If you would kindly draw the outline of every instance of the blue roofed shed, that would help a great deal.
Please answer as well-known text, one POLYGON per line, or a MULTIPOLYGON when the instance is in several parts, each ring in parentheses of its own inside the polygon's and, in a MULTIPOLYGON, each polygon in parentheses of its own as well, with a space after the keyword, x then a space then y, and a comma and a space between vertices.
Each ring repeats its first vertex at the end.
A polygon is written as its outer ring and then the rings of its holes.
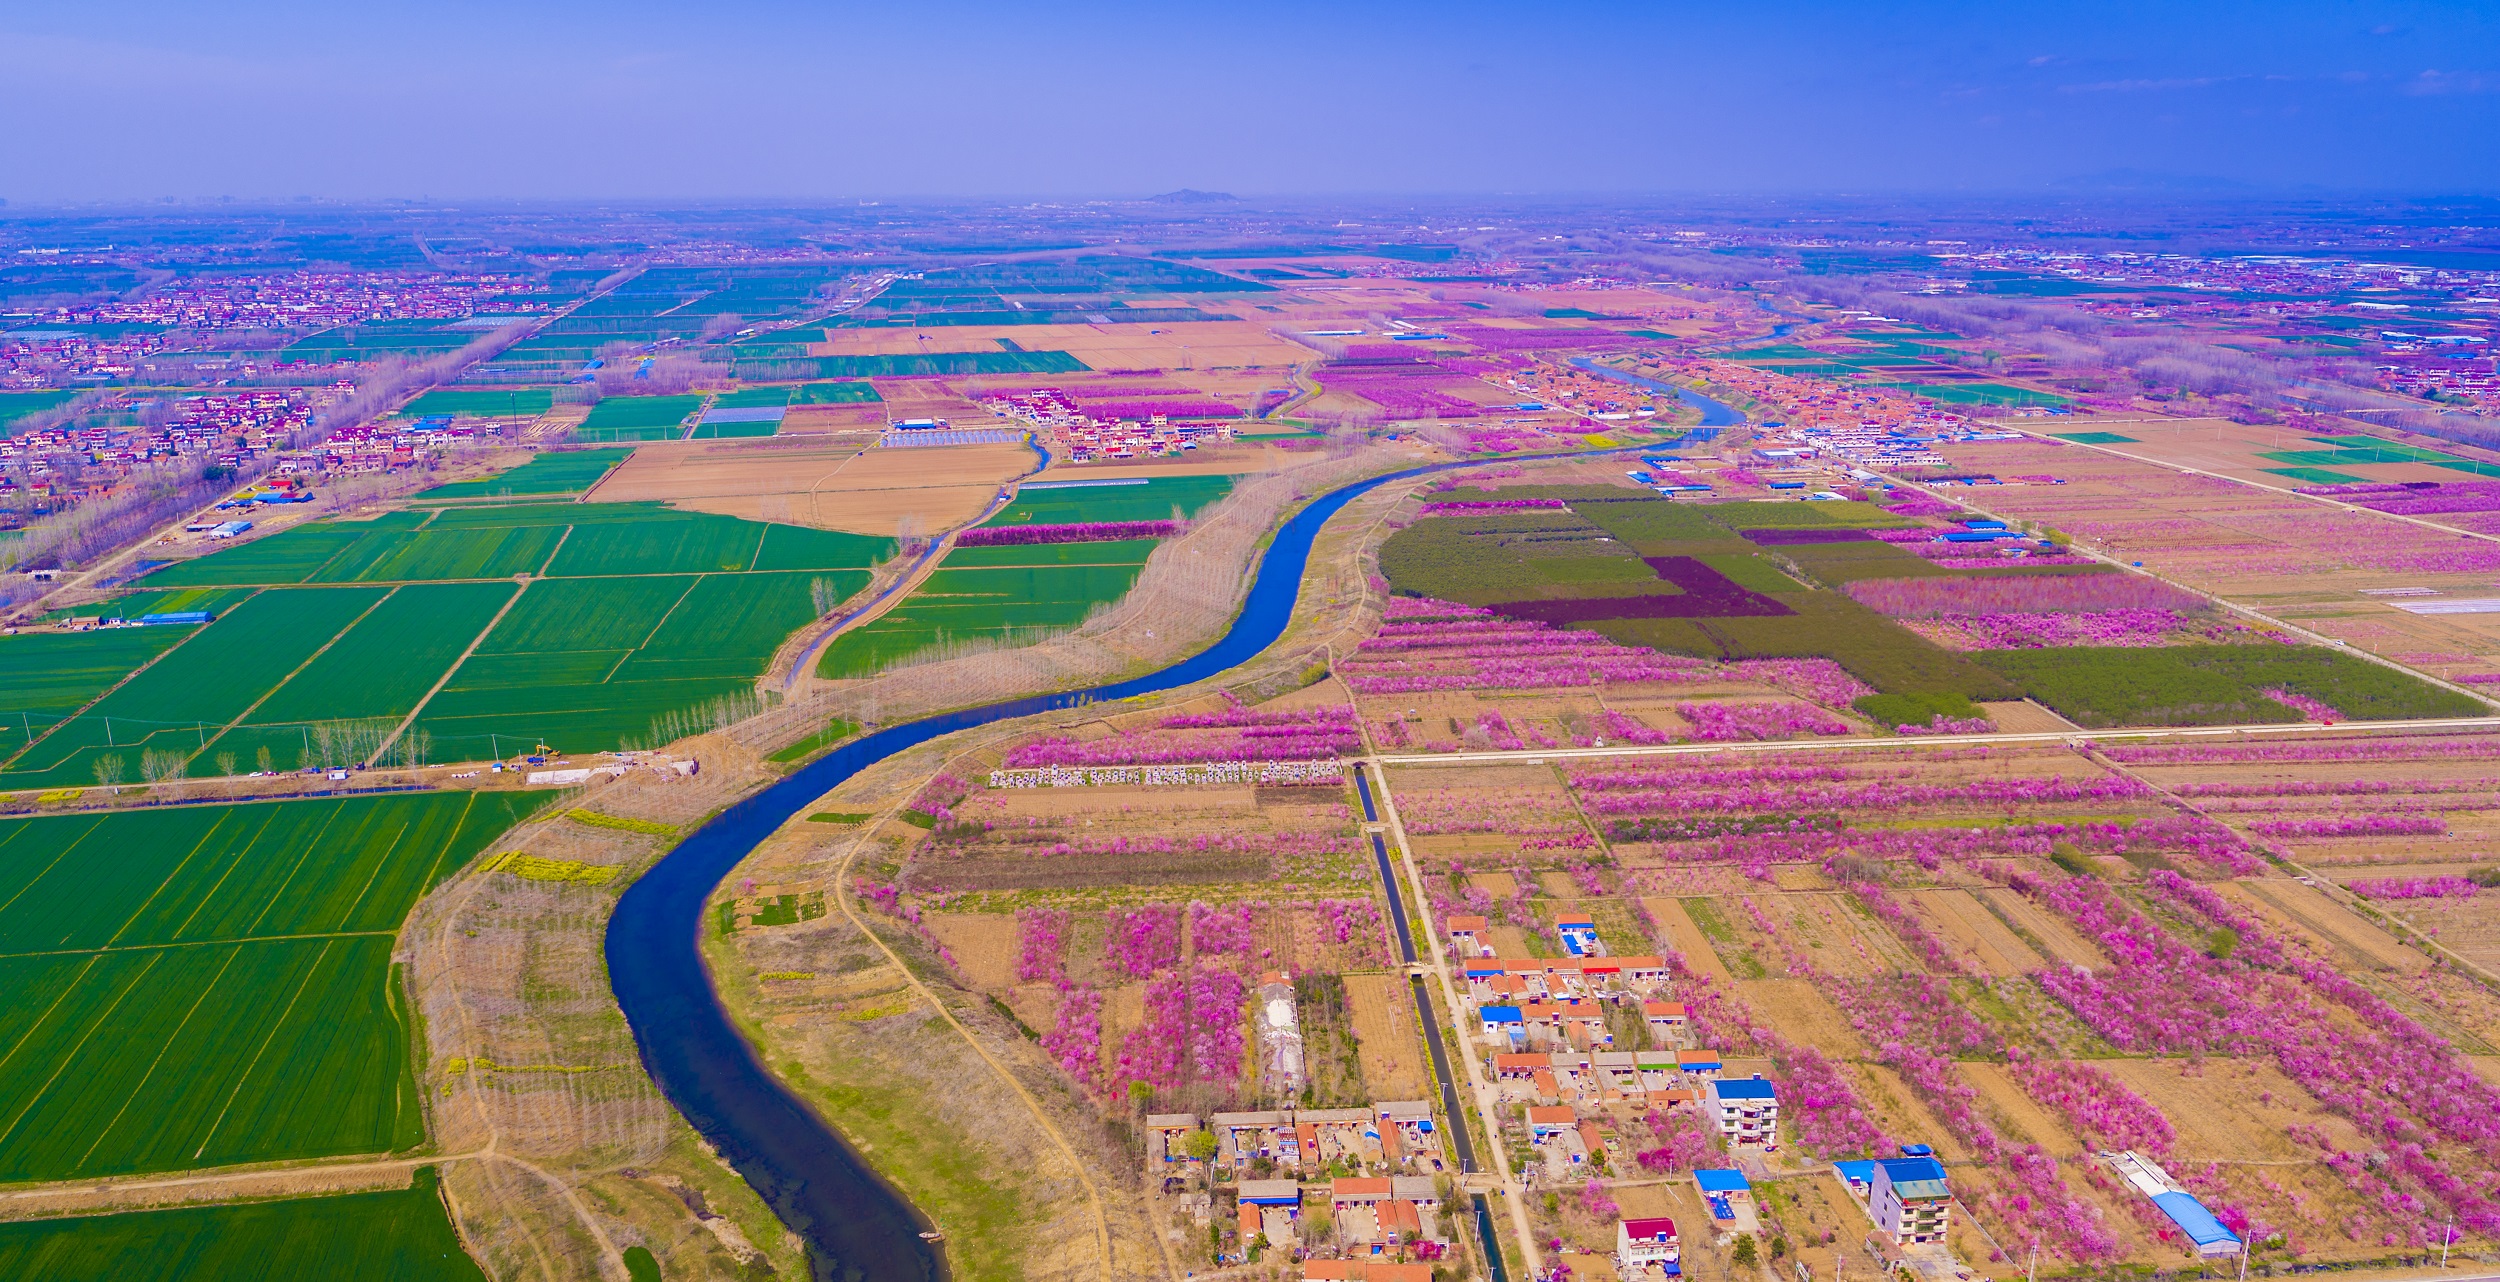
POLYGON ((2242 1241, 2223 1225, 2191 1194, 2181 1191, 2170 1191, 2154 1195, 2152 1201, 2193 1241, 2200 1256, 2224 1256, 2240 1254, 2242 1241))

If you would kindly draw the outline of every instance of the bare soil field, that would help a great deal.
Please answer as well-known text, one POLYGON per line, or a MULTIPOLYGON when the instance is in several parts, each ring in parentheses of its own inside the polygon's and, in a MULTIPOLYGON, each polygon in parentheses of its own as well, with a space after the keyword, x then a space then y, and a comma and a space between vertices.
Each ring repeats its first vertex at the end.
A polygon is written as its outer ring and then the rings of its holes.
POLYGON ((966 978, 977 988, 1002 991, 1016 983, 1015 970, 1018 954, 1018 925, 1013 917, 1003 914, 973 914, 930 913, 923 916, 931 932, 946 946, 966 978))
POLYGON ((1005 444, 860 451, 814 443, 818 438, 784 436, 717 441, 669 442, 643 446, 594 490, 593 499, 615 502, 661 500, 683 508, 867 534, 892 535, 906 519, 928 532, 972 520, 994 499, 1004 483, 1030 468, 1035 458, 1028 448, 1005 444))
POLYGON ((1718 982, 1729 982, 1733 977, 1711 946, 1707 938, 1692 921, 1680 900, 1671 898, 1646 898, 1641 901, 1657 923, 1661 934, 1671 941, 1671 947, 1683 956, 1686 964, 1698 974, 1718 982))
POLYGON ((1414 1099, 1426 1096, 1427 1084, 1423 1058, 1426 1053, 1418 1038, 1414 1008, 1406 985, 1396 975, 1352 974, 1344 979, 1364 1079, 1377 1099, 1414 1099))
POLYGON ((1800 979, 1764 979, 1735 982, 1733 988, 1769 1020, 1775 1029, 1795 1043, 1813 1046, 1834 1058, 1867 1059, 1869 1052, 1847 1021, 1811 981, 1800 979))
POLYGON ((1972 892, 1958 889, 1941 889, 1917 893, 1915 900, 1957 954, 1974 961, 1983 972, 1996 977, 2026 974, 2043 966, 2044 959, 1974 898, 1972 892))
POLYGON ((2098 1065, 2158 1106, 2177 1132, 2177 1151, 2189 1160, 2283 1161, 2314 1156, 2300 1148, 2283 1132, 2294 1123, 2318 1124, 2344 1148, 2367 1147, 2349 1123, 2326 1112, 2305 1090, 2281 1075, 2272 1065, 2249 1060, 2209 1060, 2194 1066, 2184 1060, 2128 1059, 2098 1061, 2098 1065))
POLYGON ((1989 1062, 1964 1061, 1956 1063, 1955 1069, 1979 1091, 1992 1118, 2009 1141, 2037 1143, 2060 1160, 2072 1158, 2084 1151, 2081 1142, 2053 1112, 2034 1101, 2008 1075, 2003 1065, 1989 1062))
POLYGON ((2308 935, 2344 957, 2346 963, 2410 973, 2428 968, 2429 960, 2424 954, 2403 945, 2381 928, 2357 916, 2314 888, 2285 878, 2263 878, 2232 883, 2224 892, 2263 903, 2277 920, 2297 924, 2298 933, 2308 935))
POLYGON ((2105 962, 2099 949, 2079 934, 2061 918, 2041 911, 2014 891, 2002 887, 1976 892, 1976 899, 2021 929, 2022 934, 2046 947, 2057 961, 2075 965, 2096 966, 2105 962))
POLYGON ((2009 733, 2052 733, 2078 729, 2074 724, 2049 709, 2029 700, 1983 701, 1979 706, 1999 731, 2009 733))

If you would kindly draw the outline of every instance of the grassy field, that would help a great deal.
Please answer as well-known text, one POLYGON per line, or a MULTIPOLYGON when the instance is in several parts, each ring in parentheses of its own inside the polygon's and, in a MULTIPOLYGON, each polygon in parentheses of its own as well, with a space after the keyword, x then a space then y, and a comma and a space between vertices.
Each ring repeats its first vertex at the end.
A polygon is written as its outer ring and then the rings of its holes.
POLYGON ((393 726, 424 704, 418 723, 434 760, 479 759, 506 745, 545 742, 567 749, 602 750, 648 734, 655 718, 729 696, 744 697, 782 640, 815 615, 817 596, 845 597, 865 586, 869 567, 893 551, 889 540, 636 504, 518 503, 394 513, 365 522, 317 522, 162 570, 102 612, 213 607, 223 611, 212 625, 0 637, 0 786, 77 786, 107 777, 136 782, 146 753, 181 752, 191 775, 347 763, 321 749, 324 728, 380 720, 393 726))
POLYGON ((985 525, 1054 524, 1102 521, 1165 520, 1178 511, 1186 518, 1230 493, 1235 478, 1221 475, 1156 478, 1139 483, 1077 485, 1065 487, 1025 485, 1015 500, 985 525))
POLYGON ((35 415, 67 403, 76 394, 70 390, 0 393, 0 436, 14 434, 21 422, 35 415))
POLYGON ((797 388, 791 403, 795 405, 874 403, 882 399, 873 384, 863 381, 827 381, 802 384, 797 388))
POLYGON ((194 1207, 90 1217, 0 1223, 0 1275, 53 1282, 96 1282, 118 1278, 181 1278, 194 1282, 322 1282, 344 1278, 390 1279, 394 1282, 484 1282, 485 1275, 462 1247, 442 1201, 434 1168, 420 1168, 408 1189, 259 1203, 194 1207))
POLYGON ((600 401, 574 433, 573 439, 579 442, 614 442, 676 439, 683 435, 684 420, 701 406, 703 398, 697 395, 667 395, 663 396, 612 396, 600 401))
POLYGON ((173 751, 189 754, 206 750, 208 738, 246 713, 255 702, 382 602, 389 588, 360 587, 312 589, 256 595, 205 627, 186 629, 190 634, 151 665, 5 762, 0 777, 15 785, 96 783, 98 763, 119 767, 121 780, 136 780, 142 753, 173 751))
POLYGON ((2433 686, 2411 675, 2323 647, 2232 645, 2138 649, 2075 647, 1980 652, 1973 658, 2022 686, 2024 693, 2085 727, 2258 723, 2308 720, 2310 716, 2265 695, 2265 690, 2281 690, 2326 704, 2348 719, 2386 719, 2476 715, 2487 711, 2472 698, 2433 686))
POLYGON ((1002 642, 1068 628, 1082 622, 1096 606, 1125 596, 1158 539, 1081 544, 960 549, 952 551, 916 592, 875 621, 843 633, 829 645, 819 662, 819 675, 834 678, 868 675, 900 659, 949 643, 1002 642))
POLYGON ((436 389, 427 391, 398 412, 402 416, 420 417, 436 415, 502 417, 543 415, 553 406, 554 390, 547 387, 517 387, 509 389, 436 389))
POLYGON ((504 473, 481 479, 438 486, 424 492, 423 498, 438 499, 578 493, 587 490, 632 453, 629 447, 552 452, 538 455, 529 462, 504 473))
POLYGON ((0 828, 0 1181, 61 1179, 414 1148, 425 1138, 404 1011, 391 981, 391 952, 400 922, 418 897, 544 799, 536 794, 448 794, 195 807, 10 821, 0 828))

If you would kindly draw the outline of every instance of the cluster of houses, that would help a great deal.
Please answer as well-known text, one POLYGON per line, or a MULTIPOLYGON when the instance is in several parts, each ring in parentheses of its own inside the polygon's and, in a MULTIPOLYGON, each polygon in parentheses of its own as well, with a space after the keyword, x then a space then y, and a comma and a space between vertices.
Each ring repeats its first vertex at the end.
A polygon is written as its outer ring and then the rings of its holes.
POLYGON ((1174 1169, 1174 1164, 1198 1161, 1186 1153, 1186 1137, 1203 1129, 1215 1137, 1214 1169, 1236 1176, 1264 1176, 1279 1170, 1315 1175, 1327 1171, 1434 1174, 1446 1168, 1430 1102, 1417 1100, 1380 1102, 1358 1108, 1251 1111, 1213 1114, 1203 1121, 1195 1114, 1159 1114, 1148 1117, 1146 1133, 1149 1169, 1174 1169))
MULTIPOLYGON (((1195 1114, 1157 1114, 1147 1118, 1148 1169, 1163 1174, 1168 1188, 1201 1173, 1228 1179, 1235 1193, 1239 1235, 1244 1249, 1260 1242, 1277 1249, 1331 1253, 1342 1261, 1438 1261, 1449 1248, 1438 1176, 1447 1170, 1428 1101, 1382 1102, 1360 1108, 1219 1113, 1202 1120, 1195 1114), (1215 1137, 1213 1157, 1191 1157, 1190 1137, 1206 1133, 1215 1137)), ((1348 1272, 1341 1280, 1399 1276, 1348 1272)))
POLYGON ((503 297, 539 288, 533 282, 519 277, 437 274, 291 272, 272 275, 209 274, 181 277, 138 298, 92 303, 49 310, 31 317, 37 324, 144 325, 203 330, 244 329, 282 331, 324 328, 361 321, 465 318, 490 299, 501 310, 545 310, 547 301, 503 297))
POLYGON ((1137 417, 1098 417, 1087 412, 1073 395, 1063 389, 1046 387, 993 396, 982 403, 997 417, 1021 421, 1047 432, 1068 461, 1077 463, 1115 459, 1176 456, 1205 444, 1228 443, 1234 438, 1234 426, 1226 420, 1178 421, 1163 412, 1137 417))

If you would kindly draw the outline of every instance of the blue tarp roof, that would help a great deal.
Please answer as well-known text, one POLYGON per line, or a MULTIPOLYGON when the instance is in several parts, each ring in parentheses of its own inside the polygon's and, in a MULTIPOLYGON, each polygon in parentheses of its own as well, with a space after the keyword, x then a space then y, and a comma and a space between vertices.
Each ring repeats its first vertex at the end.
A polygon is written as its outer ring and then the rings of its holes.
POLYGON ((2228 1242, 2237 1244, 2241 1240, 2225 1227, 2191 1194, 2181 1191, 2173 1191, 2155 1195, 2151 1200, 2199 1246, 2228 1242))
POLYGON ((1740 1169, 1705 1169, 1695 1171, 1694 1176, 1700 1189, 1706 1193, 1724 1193, 1750 1190, 1749 1180, 1740 1169))

